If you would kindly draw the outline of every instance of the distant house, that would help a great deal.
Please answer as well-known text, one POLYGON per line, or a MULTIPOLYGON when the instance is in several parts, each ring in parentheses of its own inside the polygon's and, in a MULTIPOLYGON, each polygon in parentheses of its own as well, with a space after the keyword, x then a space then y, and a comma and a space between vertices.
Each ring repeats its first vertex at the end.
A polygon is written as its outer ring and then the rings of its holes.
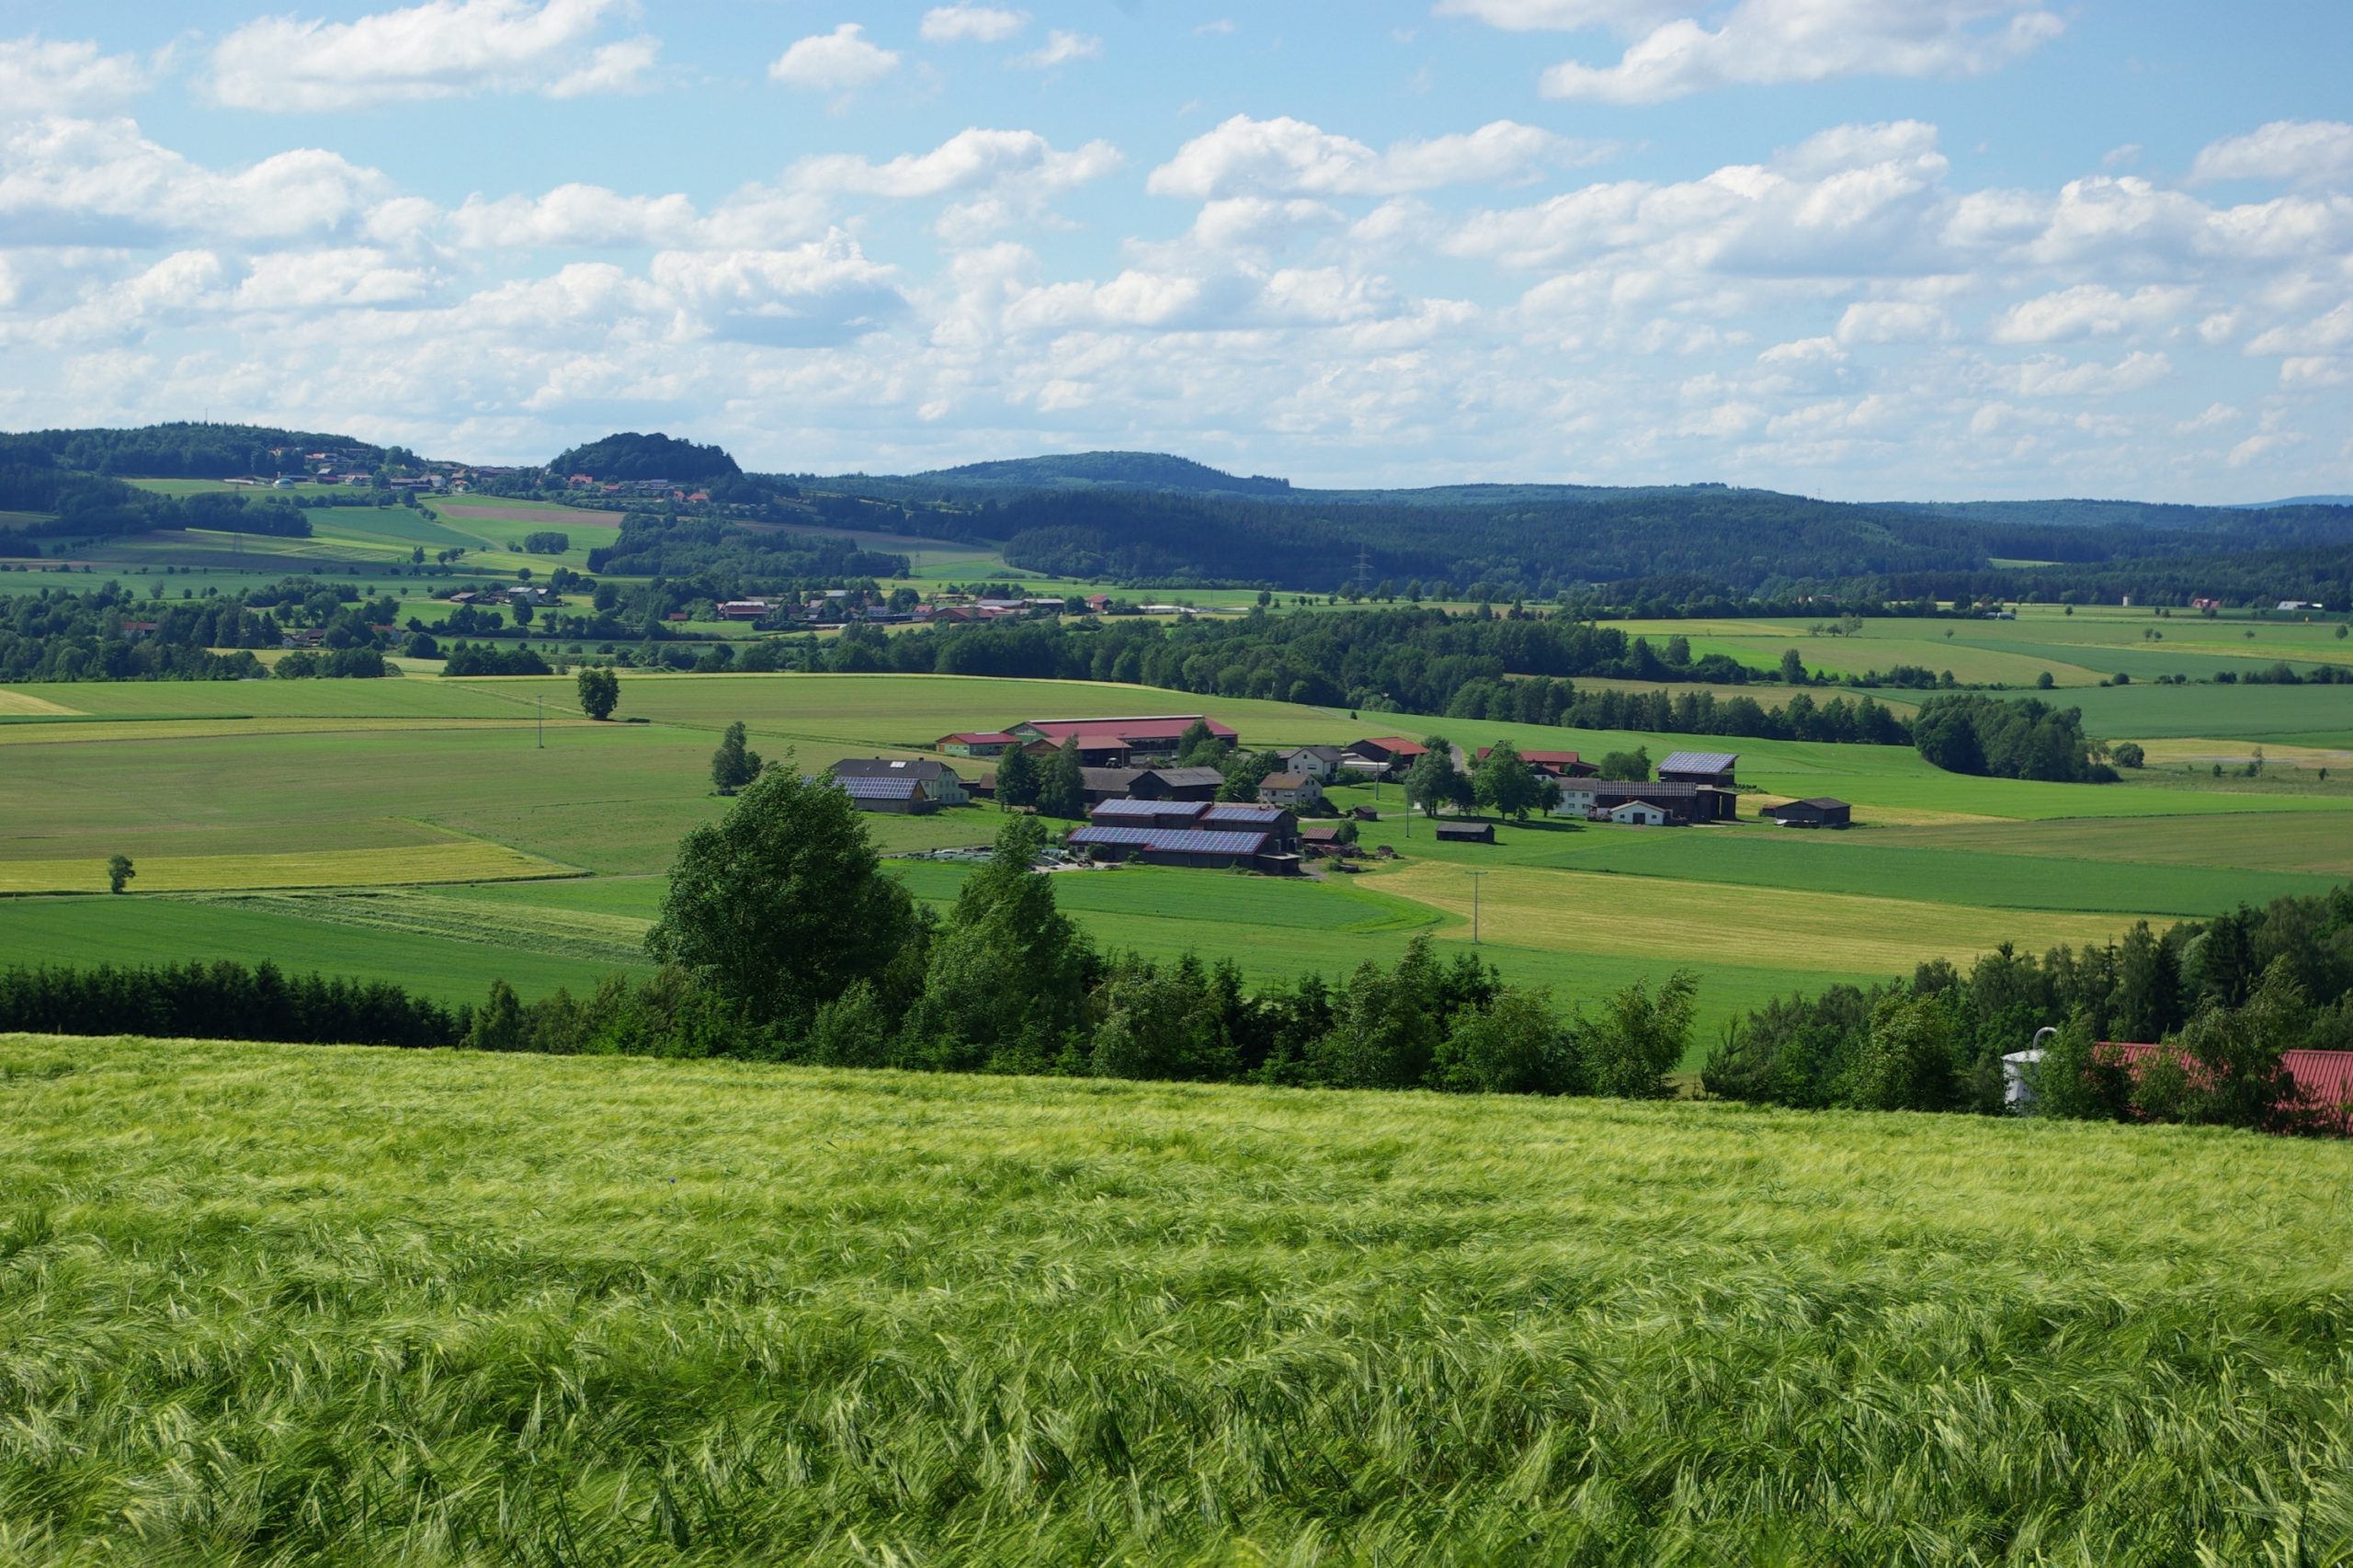
POLYGON ((1092 594, 1085 597, 1084 602, 1088 612, 1100 615, 1107 612, 1110 603, 1110 596, 1104 594, 1092 594))
POLYGON ((1580 820, 1608 820, 1609 811, 1631 801, 1642 801, 1687 822, 1704 823, 1735 820, 1739 798, 1733 791, 1710 786, 1673 781, 1605 781, 1577 779, 1562 781, 1560 801, 1551 814, 1580 820))
POLYGON ((1687 820, 1679 815, 1673 815, 1652 802, 1641 800, 1628 800, 1611 808, 1606 813, 1608 821, 1621 825, 1658 827, 1675 824, 1680 825, 1687 820))
POLYGON ((1851 809, 1848 803, 1833 798, 1823 797, 1793 801, 1767 810, 1762 814, 1780 827, 1844 828, 1850 825, 1851 809))
POLYGON ((835 763, 829 772, 837 780, 852 778, 913 778, 922 783, 927 795, 940 805, 960 805, 969 803, 971 797, 961 778, 953 768, 936 759, 846 758, 835 763))
POLYGON ((1279 772, 1267 775, 1259 784, 1258 798, 1262 803, 1292 808, 1315 806, 1323 802, 1324 793, 1321 784, 1315 778, 1303 773, 1279 772))
POLYGON ((1014 736, 1003 732, 965 732, 944 736, 936 744, 936 748, 946 755, 980 758, 995 758, 1017 744, 1014 736))
POLYGON ((2190 602, 2190 608, 2200 610, 2213 609, 2218 610, 2222 608, 2222 600, 2211 597, 2194 597, 2190 602))
MULTIPOLYGON (((1595 776, 1598 770, 1596 765, 1582 760, 1578 752, 1552 750, 1523 750, 1519 754, 1523 762, 1537 773, 1557 778, 1587 778, 1595 776)), ((1475 756, 1483 762, 1491 755, 1492 747, 1481 747, 1475 756)))
POLYGON ((1434 824, 1438 841, 1444 843, 1476 843, 1492 845, 1495 843, 1494 824, 1487 823, 1451 822, 1440 821, 1434 824))
POLYGON ((1336 821, 1302 824, 1301 834, 1302 845, 1311 850, 1316 848, 1336 849, 1344 842, 1340 837, 1342 824, 1336 821))
POLYGON ((1161 715, 1061 720, 1026 721, 1009 727, 1009 733, 1022 741, 1045 740, 1058 746, 1075 735, 1083 752, 1092 747, 1117 747, 1142 758, 1174 758, 1186 733, 1196 723, 1203 724, 1213 737, 1230 743, 1239 738, 1233 728, 1202 715, 1161 715))
POLYGON ((927 815, 937 812, 939 802, 929 794, 921 779, 910 777, 882 778, 835 775, 828 780, 847 795, 859 811, 895 814, 927 815))
POLYGON ((1276 750, 1274 754, 1283 772, 1305 775, 1319 781, 1328 781, 1335 776, 1347 754, 1342 747, 1331 745, 1306 745, 1276 750))
POLYGON ((1206 802, 1165 800, 1150 801, 1125 798, 1107 800, 1094 806, 1088 813, 1091 824, 1104 826, 1136 826, 1167 828, 1198 826, 1208 806, 1206 802))
POLYGON ((773 613, 776 607, 764 597, 722 601, 716 607, 719 619, 732 621, 755 621, 766 619, 773 613))
POLYGON ((1727 789, 1733 788, 1738 754, 1723 752, 1676 751, 1661 761, 1655 771, 1660 782, 1677 782, 1727 789))

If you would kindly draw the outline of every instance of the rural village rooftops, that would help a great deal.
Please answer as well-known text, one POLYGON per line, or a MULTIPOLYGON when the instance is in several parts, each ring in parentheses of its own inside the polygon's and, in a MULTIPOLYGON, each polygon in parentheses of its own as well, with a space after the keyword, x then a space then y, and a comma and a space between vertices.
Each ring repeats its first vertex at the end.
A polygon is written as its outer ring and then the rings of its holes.
POLYGON ((941 744, 1011 744, 1017 738, 1006 732, 966 732, 950 734, 942 738, 941 744))
POLYGON ((1211 735, 1222 740, 1238 739, 1238 731, 1203 715, 1146 715, 1034 721, 1026 721, 1011 727, 1015 733, 1026 732, 1057 743, 1074 734, 1111 736, 1132 744, 1137 739, 1160 739, 1179 736, 1197 722, 1205 724, 1211 735))
POLYGON ((955 775, 951 767, 936 759, 844 758, 833 764, 830 770, 835 778, 884 778, 903 777, 932 781, 955 775))
POLYGON ((1280 790, 1297 790, 1306 788, 1312 781, 1307 776, 1296 773, 1281 772, 1267 775, 1261 781, 1261 788, 1280 790))

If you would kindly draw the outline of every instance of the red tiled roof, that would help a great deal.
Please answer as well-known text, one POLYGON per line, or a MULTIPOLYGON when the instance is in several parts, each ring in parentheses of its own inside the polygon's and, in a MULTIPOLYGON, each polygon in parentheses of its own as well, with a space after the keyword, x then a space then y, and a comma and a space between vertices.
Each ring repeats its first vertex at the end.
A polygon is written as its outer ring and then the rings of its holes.
POLYGON ((1231 740, 1238 737, 1235 729, 1199 715, 1163 715, 1159 716, 1128 716, 1026 722, 1027 727, 1050 739, 1059 741, 1073 733, 1082 735, 1081 744, 1105 744, 1104 740, 1087 737, 1111 737, 1114 744, 1123 743, 1138 736, 1154 737, 1180 734, 1197 722, 1205 723, 1213 737, 1231 740))
MULTIPOLYGON (((2282 1054, 2282 1064, 2302 1101, 2302 1108, 2316 1113, 2338 1135, 2353 1135, 2353 1051, 2314 1050, 2289 1050, 2282 1054)), ((2143 1063, 2169 1047, 2146 1043, 2102 1041, 2100 1051, 2112 1053, 2137 1074, 2143 1063)))
POLYGON ((1374 738, 1363 744, 1381 747, 1392 755, 1415 756, 1425 755, 1427 749, 1425 745, 1400 737, 1391 736, 1374 738))
POLYGON ((942 744, 956 743, 968 744, 1011 744, 1014 738, 1010 734, 1000 733, 959 733, 943 737, 942 744))

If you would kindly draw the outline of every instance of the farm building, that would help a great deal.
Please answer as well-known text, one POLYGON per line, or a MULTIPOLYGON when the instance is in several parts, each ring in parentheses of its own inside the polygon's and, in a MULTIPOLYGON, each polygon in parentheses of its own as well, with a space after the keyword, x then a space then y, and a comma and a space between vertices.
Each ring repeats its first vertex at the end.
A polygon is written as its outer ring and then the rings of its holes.
POLYGON ((1151 801, 1122 798, 1105 801, 1094 806, 1089 814, 1092 824, 1108 826, 1189 827, 1197 824, 1206 807, 1201 801, 1151 801))
POLYGON ((1660 782, 1572 780, 1561 784, 1562 800, 1552 814, 1580 820, 1602 818, 1614 808, 1630 801, 1644 801, 1686 822, 1705 823, 1733 820, 1737 815, 1737 796, 1729 790, 1700 785, 1666 781, 1660 782))
POLYGON ((1130 795, 1137 800, 1190 801, 1206 801, 1213 800, 1224 782, 1223 776, 1214 767, 1164 767, 1141 770, 1131 783, 1130 795))
POLYGON ((1273 754, 1281 771, 1304 775, 1320 782, 1329 781, 1337 772, 1346 755, 1342 747, 1329 745, 1307 745, 1278 749, 1273 754))
POLYGON ((736 621, 756 621, 765 619, 774 612, 775 607, 766 598, 721 601, 717 607, 717 618, 722 620, 736 621))
POLYGON ((1402 737, 1392 736, 1360 740, 1350 744, 1346 749, 1347 755, 1372 764, 1384 770, 1401 770, 1411 767, 1415 760, 1426 754, 1427 747, 1402 737))
POLYGON ((1134 782, 1143 770, 1138 768, 1121 767, 1082 767, 1084 800, 1090 807, 1101 801, 1128 799, 1134 782))
POLYGON ((827 780, 847 793, 858 810, 892 814, 929 815, 937 812, 939 803, 932 798, 920 779, 910 777, 887 778, 845 777, 830 776, 827 780))
POLYGON ((944 755, 981 758, 995 758, 1017 744, 1014 736, 1003 732, 966 732, 941 737, 935 747, 944 755))
POLYGON ((1302 844, 1311 849, 1320 846, 1326 849, 1336 849, 1345 842, 1340 836, 1342 824, 1336 822, 1307 823, 1301 826, 1302 844))
POLYGON ((1075 735, 1083 753, 1091 748, 1115 747, 1141 757, 1174 757, 1187 731, 1196 723, 1205 724, 1213 737, 1231 743, 1238 738, 1234 729, 1202 715, 1161 715, 1023 722, 1010 727, 1009 733, 1022 741, 1045 741, 1057 746, 1075 735))
POLYGON ((1625 801, 1611 808, 1605 813, 1608 821, 1620 825, 1654 827, 1669 825, 1686 825, 1686 819, 1678 814, 1674 814, 1647 801, 1636 799, 1625 801))
POLYGON ((1829 828, 1845 828, 1850 824, 1851 808, 1848 803, 1833 798, 1823 797, 1793 801, 1769 809, 1762 813, 1778 825, 1786 827, 1829 828))
POLYGON ((1105 859, 1135 859, 1145 863, 1201 869, 1258 869, 1279 872, 1296 869, 1297 858, 1276 850, 1269 834, 1256 831, 1089 825, 1071 832, 1069 845, 1105 859))
POLYGON ((1324 793, 1320 781, 1311 776, 1300 773, 1279 772, 1267 775, 1259 784, 1258 798, 1262 803, 1288 807, 1313 806, 1322 803, 1324 793))
POLYGON ((1719 752, 1678 751, 1671 754, 1658 765, 1656 771, 1660 782, 1678 782, 1728 789, 1733 787, 1738 754, 1719 752))
MULTIPOLYGON (((1552 750, 1523 750, 1520 754, 1522 760, 1535 772, 1556 778, 1577 778, 1593 777, 1598 770, 1596 765, 1582 760, 1578 752, 1552 750)), ((1483 762, 1490 756, 1493 747, 1481 747, 1475 756, 1483 762)))
POLYGON ((1297 849, 1300 833, 1298 817, 1288 810, 1266 805, 1168 801, 1107 800, 1090 811, 1090 824, 1095 826, 1245 831, 1269 835, 1274 851, 1288 852, 1297 849))
POLYGON ((949 766, 933 759, 872 758, 843 758, 833 765, 830 771, 836 779, 855 778, 909 778, 921 780, 928 796, 939 805, 961 805, 970 803, 971 797, 961 777, 949 766))
POLYGON ((1477 843, 1493 845, 1495 841, 1494 824, 1488 823, 1449 822, 1441 821, 1435 824, 1437 839, 1443 843, 1477 843))
POLYGON ((1275 849, 1287 852, 1298 849, 1301 839, 1301 825, 1297 815, 1290 810, 1267 804, 1220 803, 1210 806, 1199 819, 1199 825, 1206 828, 1234 829, 1267 832, 1273 837, 1275 849))

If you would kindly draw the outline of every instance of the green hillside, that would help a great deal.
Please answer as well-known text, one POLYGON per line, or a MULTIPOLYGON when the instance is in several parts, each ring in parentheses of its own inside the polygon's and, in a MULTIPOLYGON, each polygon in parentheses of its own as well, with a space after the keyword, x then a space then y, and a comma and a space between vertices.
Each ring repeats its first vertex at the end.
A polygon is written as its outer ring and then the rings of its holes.
POLYGON ((0 1036, 10 1112, 0 1156, 8 1420, 0 1424, 0 1551, 11 1562, 2340 1562, 2353 1548, 2347 1304, 2353 1295, 2353 1223, 2330 1198, 2353 1179, 2353 1146, 2163 1130, 1738 1109, 837 1074, 756 1066, 0 1036))

